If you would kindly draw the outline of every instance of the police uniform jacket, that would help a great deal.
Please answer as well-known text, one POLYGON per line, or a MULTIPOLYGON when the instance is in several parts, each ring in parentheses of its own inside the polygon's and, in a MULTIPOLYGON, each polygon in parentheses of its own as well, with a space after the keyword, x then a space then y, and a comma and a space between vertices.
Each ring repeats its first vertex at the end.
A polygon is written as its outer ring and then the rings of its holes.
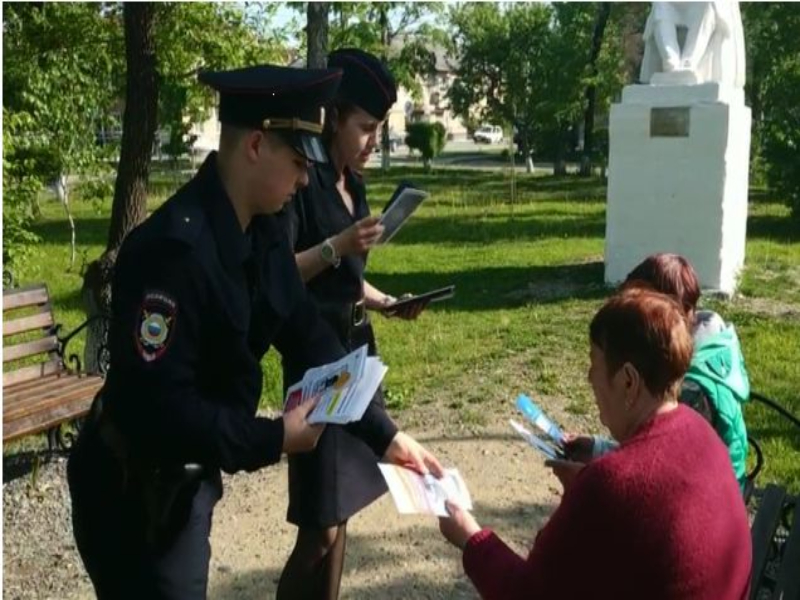
MULTIPOLYGON (((297 193, 287 208, 290 241, 296 253, 302 252, 341 232, 370 214, 364 184, 360 176, 349 169, 345 169, 345 181, 353 201, 353 215, 349 212, 336 187, 338 176, 331 162, 312 165, 309 171, 309 185, 297 193)), ((308 289, 318 302, 324 304, 341 304, 358 302, 363 296, 364 273, 367 261, 367 253, 343 255, 338 268, 328 267, 306 283, 308 289)))
MULTIPOLYGON (((262 389, 261 359, 272 345, 293 363, 309 367, 336 360, 345 351, 304 290, 280 215, 258 216, 244 233, 216 170, 216 153, 211 154, 196 175, 127 238, 117 259, 112 291, 111 364, 103 396, 112 420, 130 444, 133 458, 155 465, 197 463, 231 472, 256 469, 279 460, 283 443, 283 422, 255 416, 262 389)), ((360 422, 347 426, 349 431, 366 442, 379 455, 383 455, 397 429, 382 409, 370 406, 360 422)))

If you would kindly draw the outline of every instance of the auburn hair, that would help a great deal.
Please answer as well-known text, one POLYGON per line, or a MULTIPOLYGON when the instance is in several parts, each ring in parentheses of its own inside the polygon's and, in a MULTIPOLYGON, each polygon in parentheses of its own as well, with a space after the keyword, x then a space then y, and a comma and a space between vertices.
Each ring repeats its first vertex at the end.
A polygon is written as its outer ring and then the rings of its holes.
POLYGON ((603 351, 608 370, 608 377, 613 376, 625 363, 629 363, 636 368, 650 392, 657 397, 677 397, 678 390, 684 376, 689 367, 693 351, 692 337, 682 309, 674 299, 657 291, 638 288, 632 288, 620 292, 609 299, 593 318, 590 327, 590 341, 603 351))
POLYGON ((623 284, 622 289, 628 289, 639 286, 641 281, 647 283, 657 291, 670 296, 678 302, 687 316, 694 313, 701 294, 700 285, 696 272, 687 259, 680 255, 671 253, 658 253, 648 257, 631 271, 623 284))

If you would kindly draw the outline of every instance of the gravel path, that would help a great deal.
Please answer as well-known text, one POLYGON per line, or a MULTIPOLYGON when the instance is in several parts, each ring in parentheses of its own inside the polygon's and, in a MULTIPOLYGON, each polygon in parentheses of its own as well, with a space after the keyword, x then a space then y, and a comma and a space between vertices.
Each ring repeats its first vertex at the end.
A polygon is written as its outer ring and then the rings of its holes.
MULTIPOLYGON (((524 552, 537 528, 541 526, 558 501, 559 484, 535 453, 509 432, 505 415, 482 427, 455 425, 453 431, 438 427, 419 427, 421 423, 458 422, 445 412, 431 409, 402 414, 402 422, 410 424, 409 431, 433 450, 446 466, 458 466, 470 488, 476 506, 475 515, 481 524, 494 527, 517 551, 524 552)), ((341 597, 345 599, 380 598, 477 598, 461 569, 459 553, 440 537, 435 519, 398 515, 388 495, 365 510, 349 523, 348 551, 341 597)), ((66 484, 66 458, 57 458, 41 466, 34 487, 30 474, 3 484, 3 597, 7 599, 81 599, 93 597, 91 585, 84 571, 71 536, 69 495, 66 484)), ((209 599, 258 599, 273 597, 279 573, 290 551, 295 529, 284 521, 287 503, 286 461, 253 474, 242 474, 225 478, 225 494, 215 512, 210 573, 209 599)), ((587 426, 569 415, 562 415, 561 423, 573 430, 587 426)))

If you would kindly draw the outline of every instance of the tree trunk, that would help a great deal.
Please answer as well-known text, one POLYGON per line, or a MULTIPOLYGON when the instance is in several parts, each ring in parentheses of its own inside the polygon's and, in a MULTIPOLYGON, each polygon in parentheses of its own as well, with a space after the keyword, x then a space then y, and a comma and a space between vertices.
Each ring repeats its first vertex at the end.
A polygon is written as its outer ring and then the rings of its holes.
POLYGON ((115 187, 107 250, 117 249, 130 231, 144 220, 146 213, 147 186, 157 124, 158 84, 157 77, 154 28, 156 7, 155 3, 124 3, 124 17, 127 70, 126 79, 126 96, 120 157, 115 187))
MULTIPOLYGON (((154 145, 157 123, 158 88, 154 25, 158 8, 156 4, 125 2, 123 9, 127 70, 126 75, 126 92, 120 157, 115 185, 113 204, 106 251, 100 258, 89 265, 84 276, 82 291, 84 306, 88 316, 110 311, 111 285, 114 263, 119 249, 127 234, 145 219, 148 181, 152 150, 154 145)), ((96 327, 88 328, 85 360, 87 368, 96 370, 97 349, 103 340, 104 330, 99 320, 96 327)))
POLYGON ((307 23, 306 27, 307 45, 307 67, 312 68, 325 68, 327 64, 327 60, 329 37, 329 16, 330 4, 327 2, 308 2, 307 9, 307 23))
POLYGON ((70 232, 70 271, 74 266, 76 255, 76 229, 74 220, 69 203, 69 199, 68 178, 66 174, 62 172, 57 177, 54 183, 54 187, 57 198, 63 207, 69 224, 70 232))
POLYGON ((520 147, 520 153, 525 161, 526 171, 528 173, 534 173, 534 164, 532 156, 532 148, 527 134, 519 133, 520 147))
MULTIPOLYGON (((389 119, 385 118, 382 128, 381 153, 381 166, 384 173, 388 171, 390 164, 390 134, 389 119)), ((381 38, 383 61, 387 61, 390 41, 389 39, 388 10, 385 4, 379 5, 380 15, 381 38)))
POLYGON ((621 25, 623 42, 624 67, 626 74, 626 84, 638 82, 640 74, 644 48, 643 35, 644 28, 650 7, 649 3, 629 3, 615 3, 614 9, 615 17, 621 25))
POLYGON ((567 134, 562 127, 558 135, 558 141, 556 151, 556 156, 554 157, 553 168, 553 176, 563 176, 567 175, 567 169, 565 157, 565 151, 567 134))
POLYGON ((610 15, 611 3, 602 2, 598 4, 596 19, 594 27, 589 63, 591 80, 587 86, 585 94, 586 100, 586 108, 584 118, 584 132, 583 155, 580 170, 580 176, 590 176, 592 171, 592 156, 594 149, 594 119, 596 107, 596 96, 597 90, 595 81, 598 74, 597 61, 601 50, 604 33, 610 15))

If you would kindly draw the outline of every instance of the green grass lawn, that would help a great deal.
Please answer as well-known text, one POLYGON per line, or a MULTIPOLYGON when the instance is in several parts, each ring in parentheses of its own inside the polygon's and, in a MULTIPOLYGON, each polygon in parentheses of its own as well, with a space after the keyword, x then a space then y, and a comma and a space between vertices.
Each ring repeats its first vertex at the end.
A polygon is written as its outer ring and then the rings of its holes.
MULTIPOLYGON (((605 186, 597 179, 517 176, 513 183, 508 173, 448 170, 427 174, 415 169, 396 169, 387 177, 371 171, 366 175, 374 212, 380 210, 398 181, 409 178, 432 193, 430 198, 390 245, 376 250, 370 256, 368 280, 390 293, 421 292, 452 283, 458 288, 454 299, 434 305, 413 323, 376 317, 374 321, 383 358, 390 367, 387 379, 390 405, 402 416, 402 410, 417 403, 436 403, 456 410, 467 423, 511 400, 523 390, 575 413, 597 415, 585 376, 588 365, 587 331, 589 320, 609 292, 603 284, 605 186)), ((759 191, 752 194, 748 226, 747 265, 741 284, 741 296, 730 302, 709 299, 706 304, 734 322, 741 338, 753 387, 800 414, 800 227, 791 223, 784 205, 759 191)), ((56 317, 72 328, 83 319, 79 294, 82 266, 99 255, 106 239, 110 208, 83 202, 72 207, 77 218, 78 262, 69 268, 69 232, 62 208, 52 201, 44 203, 44 217, 35 230, 43 239, 28 270, 16 274, 20 282, 47 281, 53 294, 56 317)), ((762 442, 767 467, 761 480, 778 480, 800 492, 800 433, 762 405, 747 404, 746 416, 751 432, 762 442)), ((266 357, 264 404, 278 404, 280 384, 276 356, 266 357)), ((153 184, 151 209, 176 188, 180 179, 159 174, 153 184)))

